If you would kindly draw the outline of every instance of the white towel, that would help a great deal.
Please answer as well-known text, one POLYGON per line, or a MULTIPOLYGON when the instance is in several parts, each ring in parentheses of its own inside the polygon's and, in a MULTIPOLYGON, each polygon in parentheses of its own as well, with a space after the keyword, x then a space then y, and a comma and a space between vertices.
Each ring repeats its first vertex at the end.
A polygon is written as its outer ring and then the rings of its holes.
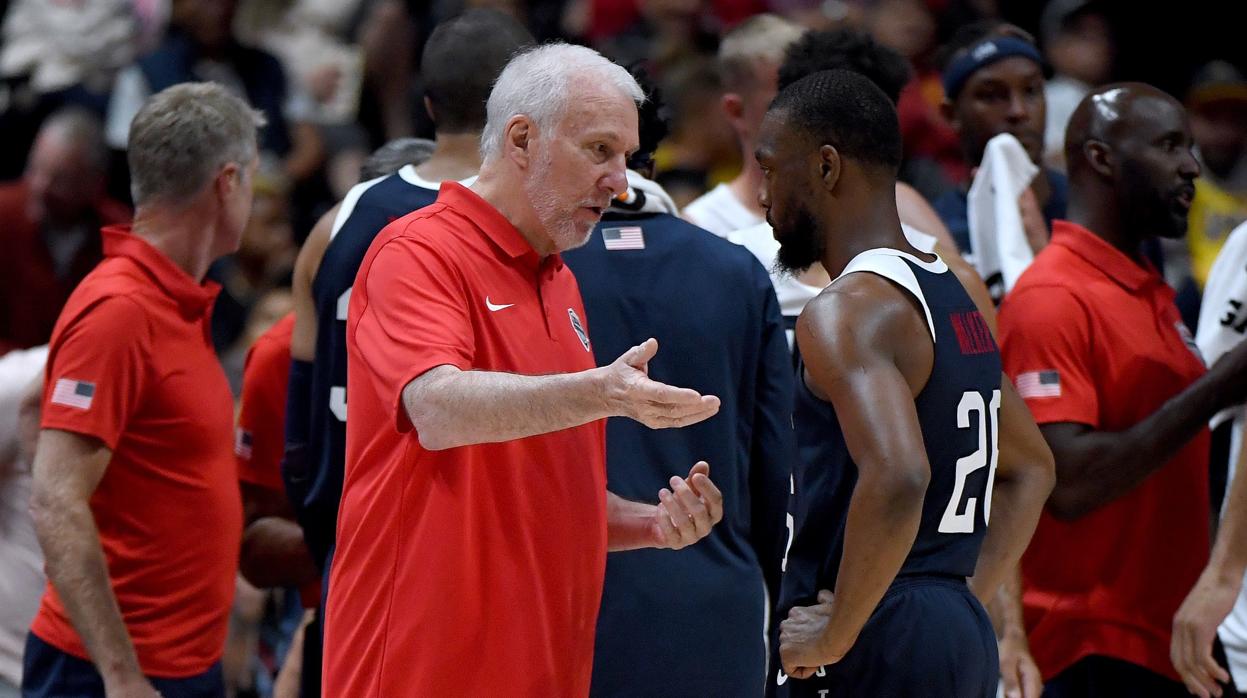
POLYGON ((1024 230, 1018 200, 1039 170, 1016 138, 1008 133, 997 135, 988 142, 981 163, 968 194, 968 225, 973 264, 983 279, 990 280, 999 274, 1002 279, 1004 292, 1011 290, 1018 278, 1034 258, 1024 230))

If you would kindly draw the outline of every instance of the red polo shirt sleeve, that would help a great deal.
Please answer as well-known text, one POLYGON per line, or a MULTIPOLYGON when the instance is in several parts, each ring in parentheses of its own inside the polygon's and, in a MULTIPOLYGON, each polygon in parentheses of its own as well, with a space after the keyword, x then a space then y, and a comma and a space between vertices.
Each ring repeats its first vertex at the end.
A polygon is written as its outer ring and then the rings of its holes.
POLYGON ((58 429, 98 438, 110 449, 115 451, 119 438, 140 402, 147 376, 151 339, 145 311, 135 301, 122 295, 105 298, 68 322, 50 349, 43 395, 41 426, 47 429, 58 429))
POLYGON ((1008 296, 999 314, 1002 354, 1005 371, 1018 387, 1037 424, 1071 422, 1098 427, 1100 413, 1092 362, 1096 353, 1092 342, 1091 323, 1086 309, 1078 299, 1066 289, 1055 286, 1034 286, 1016 290, 1008 296), (1033 380, 1042 372, 1056 372, 1057 390, 1029 391, 1026 387, 1027 377, 1033 380))
MULTIPOLYGON (((402 392, 408 383, 434 367, 448 364, 467 371, 472 365, 475 344, 465 284, 446 259, 447 252, 408 235, 400 235, 387 242, 375 255, 368 269, 361 273, 355 285, 365 284, 365 294, 353 294, 354 299, 363 296, 367 303, 354 329, 356 349, 379 395, 388 396, 395 412, 396 426, 401 433, 412 428, 402 401, 402 392)), ((407 224, 418 227, 422 221, 418 219, 407 224)))
POLYGON ((284 449, 286 394, 290 367, 289 336, 270 331, 258 339, 249 352, 244 367, 241 403, 235 437, 235 453, 238 463, 240 480, 273 491, 284 492, 280 469, 284 449))

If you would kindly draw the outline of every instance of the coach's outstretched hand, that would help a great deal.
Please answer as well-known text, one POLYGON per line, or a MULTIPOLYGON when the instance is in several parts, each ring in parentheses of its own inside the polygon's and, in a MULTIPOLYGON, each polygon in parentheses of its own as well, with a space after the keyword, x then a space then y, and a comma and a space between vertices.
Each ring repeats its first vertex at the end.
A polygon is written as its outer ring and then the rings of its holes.
POLYGON ((694 390, 670 386, 650 379, 648 375, 648 362, 657 354, 658 342, 652 338, 630 349, 605 369, 605 396, 611 414, 628 417, 654 429, 688 426, 704 420, 717 413, 721 402, 717 396, 703 396, 694 390))
POLYGON ((674 476, 669 481, 671 489, 662 489, 659 493, 660 502, 656 507, 652 528, 658 548, 679 549, 693 544, 708 535, 713 527, 723 518, 723 497, 719 490, 709 478, 709 465, 702 461, 694 465, 686 479, 674 476))

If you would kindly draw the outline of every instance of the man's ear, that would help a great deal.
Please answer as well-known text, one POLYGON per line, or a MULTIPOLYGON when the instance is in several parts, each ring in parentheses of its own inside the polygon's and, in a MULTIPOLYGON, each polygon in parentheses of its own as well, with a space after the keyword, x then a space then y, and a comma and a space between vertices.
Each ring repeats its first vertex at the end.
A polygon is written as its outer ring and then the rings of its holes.
POLYGON ((423 99, 423 105, 427 114, 431 121, 435 124, 437 123, 437 118, 431 100, 426 95, 423 99))
POLYGON ((741 119, 744 111, 744 100, 739 94, 730 92, 723 94, 720 98, 720 107, 729 120, 736 120, 741 119))
POLYGON ((841 175, 843 165, 841 157, 837 149, 830 145, 822 145, 819 150, 819 176, 826 191, 832 192, 836 186, 841 175))
POLYGON ((1112 177, 1116 164, 1114 155, 1110 146, 1101 141, 1090 139, 1083 144, 1083 156, 1093 170, 1105 177, 1112 177))
POLYGON ((530 158, 530 145, 535 132, 534 126, 531 120, 526 115, 515 115, 508 120, 504 128, 503 146, 504 154, 522 168, 527 168, 530 158))
POLYGON ((214 186, 219 199, 223 201, 227 200, 239 187, 243 186, 243 169, 238 163, 228 162, 222 166, 214 180, 214 186))

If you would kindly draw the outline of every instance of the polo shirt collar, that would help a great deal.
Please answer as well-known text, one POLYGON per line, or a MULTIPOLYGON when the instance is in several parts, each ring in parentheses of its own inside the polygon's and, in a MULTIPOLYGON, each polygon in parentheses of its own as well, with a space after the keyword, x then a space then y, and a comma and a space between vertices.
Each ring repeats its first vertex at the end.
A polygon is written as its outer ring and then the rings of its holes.
POLYGON ((211 281, 199 284, 161 252, 140 237, 132 234, 130 226, 107 226, 101 230, 104 257, 126 257, 142 268, 161 290, 177 304, 181 313, 189 319, 200 317, 209 311, 220 289, 219 285, 211 281))
POLYGON ((1146 287, 1164 281, 1146 258, 1142 264, 1132 259, 1083 226, 1064 220, 1053 221, 1051 243, 1063 246, 1084 259, 1108 277, 1131 292, 1138 292, 1146 287))
POLYGON ((472 190, 457 182, 448 181, 442 183, 439 192, 438 201, 461 213, 497 247, 506 255, 534 269, 544 266, 559 269, 563 264, 561 256, 556 253, 543 260, 523 235, 502 213, 472 190))

